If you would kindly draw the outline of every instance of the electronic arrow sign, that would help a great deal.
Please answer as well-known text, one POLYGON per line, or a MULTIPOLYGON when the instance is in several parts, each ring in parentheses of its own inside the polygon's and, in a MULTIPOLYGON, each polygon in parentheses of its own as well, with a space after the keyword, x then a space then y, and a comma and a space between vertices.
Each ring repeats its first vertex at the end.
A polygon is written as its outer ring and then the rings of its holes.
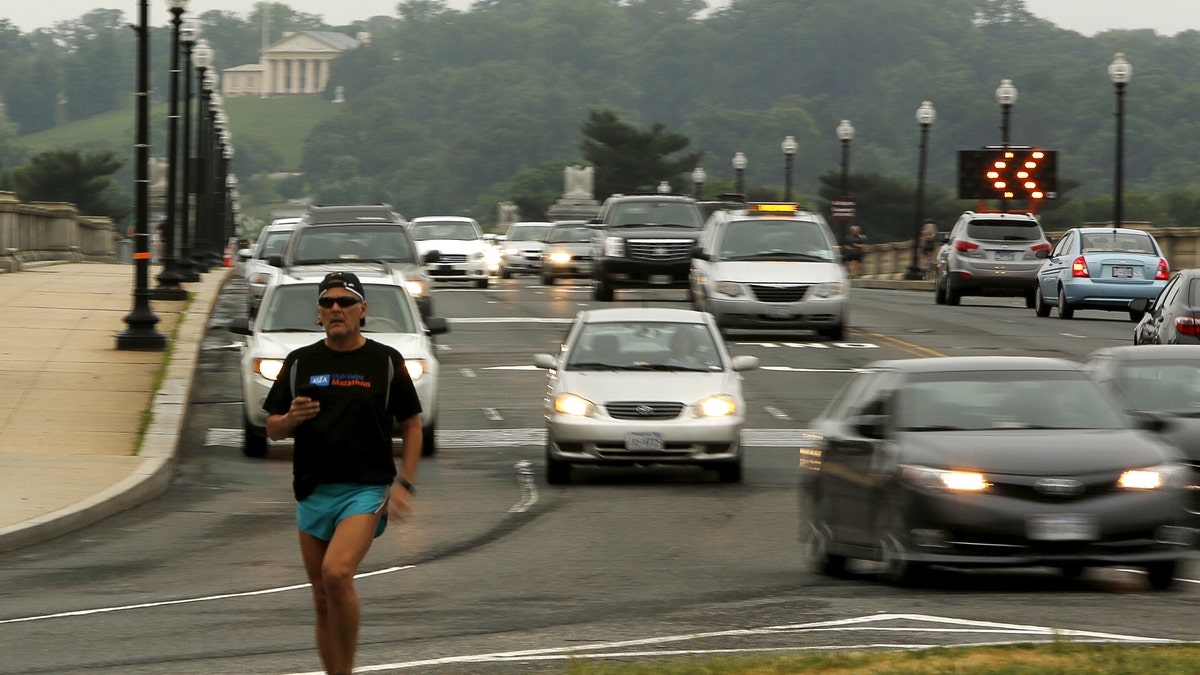
POLYGON ((958 197, 962 199, 1017 199, 1038 200, 1055 198, 1057 194, 1056 167, 1056 151, 1011 146, 1007 148, 987 148, 980 150, 959 150, 958 155, 958 197))

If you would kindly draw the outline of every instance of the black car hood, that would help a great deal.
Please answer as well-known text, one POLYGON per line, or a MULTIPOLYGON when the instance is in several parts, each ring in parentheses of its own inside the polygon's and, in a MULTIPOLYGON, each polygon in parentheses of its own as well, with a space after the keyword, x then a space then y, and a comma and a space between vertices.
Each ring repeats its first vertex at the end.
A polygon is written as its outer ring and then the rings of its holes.
POLYGON ((1052 475, 1083 474, 1157 465, 1166 461, 1179 459, 1178 452, 1149 432, 1131 429, 1105 430, 1021 430, 950 432, 898 432, 899 462, 917 464, 937 468, 953 468, 1014 475, 1052 475))

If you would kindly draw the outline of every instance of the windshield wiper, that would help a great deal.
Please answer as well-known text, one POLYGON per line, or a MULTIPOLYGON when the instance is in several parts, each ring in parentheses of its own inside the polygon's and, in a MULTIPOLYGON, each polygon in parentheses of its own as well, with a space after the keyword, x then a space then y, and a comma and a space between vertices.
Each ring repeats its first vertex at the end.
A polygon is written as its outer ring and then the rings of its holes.
POLYGON ((961 427, 949 425, 925 425, 923 426, 916 426, 904 427, 900 429, 901 431, 916 432, 939 431, 965 431, 970 430, 961 427))
POLYGON ((727 257, 722 260, 760 260, 783 259, 796 259, 808 261, 828 262, 829 260, 823 257, 804 253, 794 252, 777 251, 773 252, 763 252, 727 257))

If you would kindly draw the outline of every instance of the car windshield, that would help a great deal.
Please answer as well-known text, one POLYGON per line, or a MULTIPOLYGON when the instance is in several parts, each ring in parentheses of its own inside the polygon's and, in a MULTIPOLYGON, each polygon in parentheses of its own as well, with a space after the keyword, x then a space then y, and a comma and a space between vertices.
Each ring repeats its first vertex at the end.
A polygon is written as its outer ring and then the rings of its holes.
POLYGON ((912 431, 986 430, 993 429, 1090 429, 1095 430, 1128 428, 1130 423, 1110 396, 1084 374, 1070 371, 1018 371, 938 372, 920 375, 897 395, 896 424, 898 429, 912 431))
POLYGON ((698 371, 702 372, 721 371, 723 367, 714 337, 706 325, 670 322, 624 322, 620 323, 595 323, 584 326, 572 344, 566 367, 570 370, 625 370, 698 371))
POLYGON ((1082 233, 1081 238, 1081 252, 1115 252, 1145 254, 1155 254, 1155 248, 1148 234, 1137 232, 1105 232, 1101 233, 1082 233))
POLYGON ((1140 361, 1123 366, 1117 378, 1117 386, 1134 410, 1160 412, 1186 416, 1200 416, 1200 364, 1194 362, 1178 361, 1144 362, 1140 361))
POLYGON ((449 222, 426 222, 414 224, 411 229, 413 237, 418 241, 433 240, 461 240, 466 241, 478 239, 479 235, 472 223, 447 221, 449 222))
POLYGON ((390 262, 416 262, 416 256, 409 239, 400 225, 344 225, 304 228, 298 231, 293 264, 298 265, 345 260, 380 260, 390 262))
POLYGON ((263 240, 260 249, 260 254, 256 257, 265 258, 272 255, 282 254, 285 245, 292 234, 292 231, 276 231, 263 233, 263 240))
MULTIPOLYGON (((259 330, 263 332, 301 332, 324 333, 323 328, 315 323, 317 312, 317 284, 293 284, 276 287, 260 312, 262 318, 259 330)), ((362 330, 366 333, 414 333, 417 325, 403 289, 397 286, 376 284, 368 284, 365 289, 367 298, 367 318, 362 330)))
POLYGON ((545 241, 550 226, 524 225, 518 225, 510 228, 506 236, 506 241, 545 241))
POLYGON ((591 227, 582 226, 560 227, 556 227, 547 235, 547 243, 583 243, 590 242, 592 237, 593 231, 591 227))
POLYGON ((1025 220, 1019 221, 985 220, 975 220, 968 224, 966 236, 970 239, 1000 241, 1035 241, 1043 238, 1043 233, 1037 222, 1025 220))
POLYGON ((703 225, 698 209, 691 202, 672 201, 668 202, 634 201, 613 205, 608 221, 610 226, 614 227, 649 224, 666 225, 676 225, 698 229, 703 225))
POLYGON ((726 260, 755 260, 778 259, 806 261, 832 261, 835 257, 830 240, 826 237, 819 224, 814 222, 776 219, 754 219, 729 222, 725 229, 719 247, 719 258, 726 260))

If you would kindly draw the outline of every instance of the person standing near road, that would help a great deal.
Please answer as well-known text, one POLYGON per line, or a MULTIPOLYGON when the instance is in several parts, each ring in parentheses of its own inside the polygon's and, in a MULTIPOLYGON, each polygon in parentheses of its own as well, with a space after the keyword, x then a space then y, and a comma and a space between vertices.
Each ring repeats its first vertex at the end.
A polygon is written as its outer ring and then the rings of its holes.
POLYGON ((856 278, 861 276, 867 238, 859 225, 852 225, 844 243, 843 252, 843 258, 846 262, 850 278, 856 278))
POLYGON ((938 231, 936 223, 931 218, 924 222, 920 235, 919 243, 920 245, 920 268, 927 279, 928 277, 937 245, 934 238, 938 231))
POLYGON ((274 441, 294 436, 293 479, 301 553, 316 605, 316 644, 326 671, 332 675, 350 674, 353 666, 362 609, 352 581, 374 538, 383 533, 389 517, 398 519, 408 512, 422 444, 421 406, 401 353, 362 334, 367 315, 365 292, 356 274, 332 271, 319 285, 316 323, 324 327, 325 339, 290 352, 265 402, 267 434, 274 441), (404 448, 402 469, 398 472, 393 457, 392 432, 394 421, 399 421, 404 448))

